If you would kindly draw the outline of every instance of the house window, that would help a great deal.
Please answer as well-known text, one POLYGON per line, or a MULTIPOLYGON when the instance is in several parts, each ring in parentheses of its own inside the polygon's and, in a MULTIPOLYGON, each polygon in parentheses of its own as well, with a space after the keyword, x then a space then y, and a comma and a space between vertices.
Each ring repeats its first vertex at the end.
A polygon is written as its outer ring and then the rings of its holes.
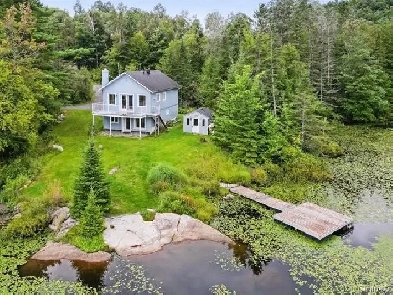
POLYGON ((198 119, 194 119, 193 127, 194 126, 198 126, 199 122, 199 120, 198 119))
POLYGON ((119 118, 117 117, 111 117, 111 122, 114 123, 119 123, 119 118))
POLYGON ((161 98, 161 97, 160 93, 157 93, 157 102, 160 102, 161 98))
POLYGON ((111 105, 115 105, 116 103, 116 94, 109 94, 109 104, 111 105))
POLYGON ((202 122, 202 126, 205 127, 205 119, 203 119, 202 122))
POLYGON ((128 105, 129 109, 133 109, 133 95, 129 95, 128 98, 128 105))
POLYGON ((146 118, 137 118, 136 121, 136 127, 139 128, 146 128, 146 118))
POLYGON ((147 106, 146 105, 146 96, 144 95, 139 95, 138 106, 141 107, 147 106))
POLYGON ((166 98, 167 94, 166 92, 162 93, 164 94, 163 99, 163 101, 167 101, 166 100, 167 96, 166 98))
POLYGON ((170 109, 166 110, 166 115, 170 115, 170 110, 168 110, 170 109))
POLYGON ((187 118, 187 125, 190 125, 190 120, 191 119, 187 118))

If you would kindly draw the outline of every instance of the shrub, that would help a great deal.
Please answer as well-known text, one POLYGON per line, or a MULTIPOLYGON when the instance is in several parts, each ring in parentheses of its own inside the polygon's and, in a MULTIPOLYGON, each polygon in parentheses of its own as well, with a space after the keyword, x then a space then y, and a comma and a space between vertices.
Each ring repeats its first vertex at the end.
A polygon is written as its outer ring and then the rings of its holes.
POLYGON ((167 164, 163 163, 159 163, 159 164, 152 168, 150 170, 147 177, 147 181, 151 191, 155 193, 159 193, 165 190, 162 189, 168 190, 167 187, 173 190, 179 190, 183 184, 187 183, 185 175, 182 172, 175 168, 167 164))
POLYGON ((50 218, 44 203, 33 202, 29 204, 29 208, 22 211, 21 217, 14 218, 6 227, 4 231, 5 235, 10 238, 26 238, 35 236, 38 233, 44 232, 47 228, 49 224, 50 218))
POLYGON ((160 212, 165 213, 172 213, 179 214, 192 215, 196 214, 194 209, 190 207, 189 203, 187 203, 186 199, 182 197, 179 193, 171 191, 168 191, 163 193, 159 195, 160 200, 160 204, 158 210, 160 212))
POLYGON ((142 217, 144 221, 153 221, 155 218, 156 212, 147 210, 143 210, 141 213, 142 217))
POLYGON ((98 235, 88 238, 82 235, 80 226, 78 225, 69 230, 64 237, 60 239, 62 242, 71 244, 88 253, 91 253, 99 251, 108 251, 109 247, 105 244, 102 233, 98 235))
POLYGON ((267 173, 264 169, 260 168, 254 168, 252 169, 251 170, 251 182, 257 185, 265 185, 268 179, 267 173))
POLYGON ((344 148, 341 147, 338 143, 334 142, 330 142, 321 146, 321 154, 333 158, 339 157, 343 155, 344 153, 344 148))
POLYGON ((13 179, 11 178, 7 179, 7 180, 3 188, 0 192, 0 203, 11 203, 16 202, 17 198, 21 196, 21 190, 28 180, 28 179, 29 178, 22 174, 13 179))

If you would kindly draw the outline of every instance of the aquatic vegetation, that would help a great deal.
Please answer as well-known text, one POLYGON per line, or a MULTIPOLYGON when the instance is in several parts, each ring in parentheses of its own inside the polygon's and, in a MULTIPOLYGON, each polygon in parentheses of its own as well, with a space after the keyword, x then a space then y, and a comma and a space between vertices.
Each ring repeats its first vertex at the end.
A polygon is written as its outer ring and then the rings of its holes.
POLYGON ((215 295, 235 295, 238 294, 234 291, 229 291, 225 285, 216 285, 212 287, 211 286, 210 291, 215 295))
POLYGON ((161 288, 154 280, 147 277, 144 268, 140 265, 124 260, 117 256, 113 257, 116 261, 115 265, 116 269, 111 271, 111 275, 108 279, 110 283, 102 289, 100 293, 105 294, 124 294, 125 291, 128 294, 140 294, 143 292, 149 294, 164 294, 161 292, 161 288), (127 269, 127 271, 123 270, 127 269))
POLYGON ((231 271, 239 271, 245 267, 238 257, 233 257, 233 255, 231 255, 225 252, 219 254, 216 250, 215 253, 215 259, 213 263, 220 266, 222 270, 231 271))

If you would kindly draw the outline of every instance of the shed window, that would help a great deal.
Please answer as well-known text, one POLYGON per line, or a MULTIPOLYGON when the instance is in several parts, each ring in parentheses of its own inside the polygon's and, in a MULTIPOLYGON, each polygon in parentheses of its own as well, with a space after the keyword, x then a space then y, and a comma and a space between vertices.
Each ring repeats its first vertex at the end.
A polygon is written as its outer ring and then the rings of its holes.
POLYGON ((205 119, 203 119, 202 122, 202 126, 205 127, 205 119))
POLYGON ((117 117, 111 117, 111 122, 114 123, 119 123, 119 118, 117 117))
POLYGON ((164 94, 163 99, 163 101, 166 101, 167 95, 167 93, 166 92, 162 93, 164 94))
POLYGON ((140 118, 142 119, 137 118, 136 121, 136 127, 139 128, 146 128, 146 118, 140 118))
POLYGON ((115 105, 116 103, 116 94, 109 94, 109 104, 111 105, 115 105))
POLYGON ((140 107, 144 106, 142 107, 146 106, 146 96, 144 95, 139 95, 139 101, 138 99, 139 105, 140 107))
POLYGON ((198 126, 199 124, 199 120, 198 119, 194 119, 193 126, 198 126))
POLYGON ((161 98, 161 97, 160 93, 157 93, 157 102, 160 102, 161 98))

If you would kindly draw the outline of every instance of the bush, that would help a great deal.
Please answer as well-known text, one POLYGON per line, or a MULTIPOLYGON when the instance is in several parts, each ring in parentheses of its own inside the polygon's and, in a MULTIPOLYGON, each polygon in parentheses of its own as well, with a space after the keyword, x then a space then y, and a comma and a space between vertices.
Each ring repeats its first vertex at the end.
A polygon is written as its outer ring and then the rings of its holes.
POLYGON ((175 168, 165 163, 161 163, 150 169, 147 177, 147 181, 151 191, 156 194, 168 189, 169 188, 173 190, 178 190, 187 182, 185 176, 182 172, 175 168))
POLYGON ((144 210, 141 213, 142 217, 144 221, 153 221, 155 218, 156 212, 152 211, 144 210))
POLYGON ((83 236, 81 227, 78 225, 69 230, 64 237, 61 238, 60 241, 73 245, 86 252, 91 253, 99 251, 108 251, 109 247, 105 243, 102 234, 97 235, 90 238, 83 236))
POLYGON ((342 156, 344 153, 344 148, 341 147, 338 143, 334 142, 330 142, 321 146, 321 154, 329 157, 334 158, 342 156))
POLYGON ((255 169, 251 169, 251 182, 257 185, 259 185, 261 186, 267 183, 268 178, 267 173, 264 169, 260 168, 253 168, 255 169))
POLYGON ((190 202, 187 203, 186 199, 183 198, 180 193, 169 191, 163 193, 159 195, 160 200, 160 204, 158 210, 159 212, 166 213, 173 213, 181 215, 183 214, 188 215, 192 215, 196 214, 194 209, 190 207, 190 202))
POLYGON ((83 212, 81 217, 80 222, 81 235, 88 238, 92 238, 96 236, 101 234, 104 229, 104 219, 102 213, 99 208, 95 202, 95 196, 92 190, 89 196, 87 206, 83 212))
POLYGON ((12 203, 16 201, 21 195, 21 190, 28 180, 28 176, 27 178, 24 174, 17 176, 15 179, 9 178, 6 182, 3 188, 0 192, 0 203, 12 203))
POLYGON ((33 202, 35 203, 29 204, 30 207, 22 212, 21 217, 14 218, 6 227, 4 231, 5 235, 10 238, 25 238, 32 237, 47 230, 50 220, 50 218, 45 207, 46 203, 37 203, 33 202))

